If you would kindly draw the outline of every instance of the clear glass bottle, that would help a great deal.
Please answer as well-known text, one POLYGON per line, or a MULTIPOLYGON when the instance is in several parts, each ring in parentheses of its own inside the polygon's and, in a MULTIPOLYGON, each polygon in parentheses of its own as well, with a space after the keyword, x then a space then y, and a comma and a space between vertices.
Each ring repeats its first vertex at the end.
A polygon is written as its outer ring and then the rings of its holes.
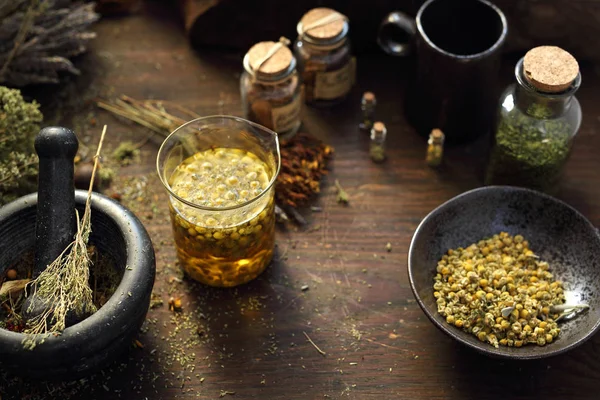
POLYGON ((385 149, 385 144, 387 132, 385 125, 381 122, 375 122, 371 130, 370 142, 370 146, 369 153, 372 160, 377 163, 383 162, 386 158, 385 149))
POLYGON ((302 87, 296 67, 296 61, 290 49, 281 43, 269 41, 258 43, 251 48, 245 56, 243 62, 244 70, 240 79, 240 87, 244 118, 264 126, 278 133, 281 139, 289 139, 297 132, 301 124, 301 113, 303 104, 302 95, 302 87), (273 46, 280 47, 273 52, 273 46))
POLYGON ((550 46, 543 46, 531 50, 517 64, 515 69, 516 83, 511 84, 502 94, 497 119, 493 145, 485 178, 485 185, 509 185, 520 186, 551 193, 556 192, 562 169, 570 154, 572 142, 581 125, 582 115, 580 104, 574 95, 582 82, 577 62, 570 54, 559 48, 550 46))
POLYGON ((356 65, 355 58, 352 56, 350 42, 347 37, 349 29, 349 25, 345 17, 334 10, 327 8, 315 8, 306 13, 297 25, 298 37, 294 45, 294 51, 298 62, 298 66, 305 88, 305 103, 317 106, 328 106, 338 103, 346 97, 355 83, 356 65))
POLYGON ((445 137, 444 133, 439 129, 433 129, 429 137, 428 141, 428 145, 426 155, 426 161, 429 166, 436 167, 440 165, 442 161, 443 157, 443 149, 445 137))
POLYGON ((362 97, 361 101, 362 121, 359 126, 360 130, 370 131, 373 125, 374 120, 375 116, 376 100, 374 93, 370 92, 365 92, 362 97))

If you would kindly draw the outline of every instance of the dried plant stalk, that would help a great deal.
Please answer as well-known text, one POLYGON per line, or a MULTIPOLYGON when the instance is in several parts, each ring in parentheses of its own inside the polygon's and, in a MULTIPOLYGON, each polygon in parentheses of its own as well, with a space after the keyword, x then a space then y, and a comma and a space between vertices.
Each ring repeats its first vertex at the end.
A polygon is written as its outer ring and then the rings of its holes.
POLYGON ((74 240, 67 247, 31 284, 35 291, 34 300, 30 303, 28 311, 34 311, 37 301, 43 302, 44 311, 30 320, 25 331, 27 335, 23 343, 24 347, 31 350, 39 343, 43 342, 48 335, 60 335, 66 327, 66 320, 68 312, 74 312, 78 314, 94 313, 96 308, 93 302, 93 293, 89 285, 90 266, 91 262, 87 249, 91 230, 91 198, 93 185, 103 142, 107 127, 104 126, 96 154, 94 158, 94 164, 83 217, 80 222, 77 210, 77 232, 74 240))
POLYGON ((114 114, 130 120, 139 124, 165 137, 177 128, 188 121, 168 112, 165 106, 178 111, 182 114, 193 119, 202 117, 200 115, 179 105, 164 101, 154 100, 137 100, 124 95, 111 102, 102 100, 97 102, 98 106, 114 114))

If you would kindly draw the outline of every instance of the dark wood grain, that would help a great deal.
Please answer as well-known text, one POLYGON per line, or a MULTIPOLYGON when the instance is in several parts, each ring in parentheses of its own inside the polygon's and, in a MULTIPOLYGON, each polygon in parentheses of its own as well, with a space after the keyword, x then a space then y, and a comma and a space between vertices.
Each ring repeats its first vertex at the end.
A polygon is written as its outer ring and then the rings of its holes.
MULTIPOLYGON (((241 288, 226 290, 208 288, 180 278, 175 256, 166 197, 154 169, 159 140, 154 139, 142 148, 141 162, 121 169, 113 187, 125 196, 123 201, 144 221, 156 247, 158 271, 155 290, 166 303, 149 311, 147 324, 138 337, 144 348, 134 348, 117 363, 84 383, 62 384, 0 379, 1 399, 217 399, 223 391, 236 392, 230 399, 573 399, 596 398, 600 387, 600 336, 565 355, 534 362, 508 362, 484 357, 458 345, 436 329, 427 319, 414 300, 406 274, 407 250, 414 230, 425 215, 441 203, 462 192, 481 185, 479 172, 486 159, 483 142, 448 150, 443 168, 438 172, 424 166, 425 142, 407 125, 402 114, 405 86, 411 78, 411 61, 374 56, 359 58, 359 81, 349 101, 332 110, 306 110, 303 129, 324 139, 337 149, 331 172, 324 182, 323 193, 314 203, 324 210, 318 213, 305 212, 311 224, 306 231, 279 230, 277 260, 259 279, 241 288), (378 114, 388 127, 388 163, 375 165, 368 158, 368 136, 357 129, 360 94, 365 90, 373 90, 379 99, 378 114), (337 205, 331 182, 338 178, 349 194, 350 206, 337 205), (182 296, 184 313, 175 316, 165 305, 170 296, 182 296), (306 341, 303 331, 327 354, 323 357, 306 341)), ((122 140, 141 141, 149 132, 94 108, 90 101, 95 95, 126 94, 136 98, 157 98, 174 101, 203 114, 241 114, 238 89, 242 55, 191 51, 176 18, 167 18, 168 11, 156 4, 140 14, 125 19, 105 20, 97 25, 98 38, 87 62, 95 66, 76 86, 82 93, 63 113, 63 122, 74 126, 83 141, 95 142, 102 124, 110 125, 105 154, 109 154, 122 140)), ((585 214, 594 224, 600 225, 599 136, 600 78, 593 66, 583 69, 583 85, 578 95, 584 111, 584 123, 578 135, 559 196, 585 214)), ((514 60, 506 60, 501 85, 510 81, 514 60)))

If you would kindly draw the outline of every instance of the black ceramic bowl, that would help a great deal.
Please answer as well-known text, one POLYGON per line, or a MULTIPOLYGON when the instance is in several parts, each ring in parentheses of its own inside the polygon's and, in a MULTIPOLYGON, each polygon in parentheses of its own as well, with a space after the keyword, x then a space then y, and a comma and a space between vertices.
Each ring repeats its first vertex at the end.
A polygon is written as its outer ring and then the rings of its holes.
POLYGON ((595 333, 600 327, 600 237, 596 228, 576 210, 561 201, 538 192, 519 188, 498 186, 476 189, 460 195, 441 205, 424 218, 414 233, 408 255, 408 270, 411 287, 419 304, 427 316, 438 328, 458 341, 483 353, 511 359, 536 359, 563 353, 581 344, 595 333), (590 309, 565 322, 560 323, 561 332, 554 342, 545 346, 529 345, 518 348, 501 346, 497 349, 487 343, 481 342, 474 336, 448 324, 437 311, 436 300, 433 295, 433 281, 438 261, 448 249, 466 246, 504 230, 512 235, 521 234, 530 242, 531 249, 544 260, 548 262, 556 278, 563 281, 568 303, 584 302, 590 305, 590 309))
MULTIPOLYGON (((118 203, 95 192, 92 197, 92 228, 91 241, 96 244, 100 252, 109 254, 115 261, 123 276, 115 292, 103 307, 83 321, 66 329, 60 336, 47 339, 32 350, 24 350, 22 342, 25 335, 0 329, 0 365, 16 374, 43 379, 75 379, 89 374, 107 365, 128 347, 144 321, 148 309, 155 276, 155 256, 151 241, 144 227, 134 214, 118 203)), ((34 247, 37 193, 16 200, 0 209, 0 268, 4 268, 19 260, 24 253, 34 247)), ((75 198, 78 209, 82 216, 87 193, 77 189, 75 198)))

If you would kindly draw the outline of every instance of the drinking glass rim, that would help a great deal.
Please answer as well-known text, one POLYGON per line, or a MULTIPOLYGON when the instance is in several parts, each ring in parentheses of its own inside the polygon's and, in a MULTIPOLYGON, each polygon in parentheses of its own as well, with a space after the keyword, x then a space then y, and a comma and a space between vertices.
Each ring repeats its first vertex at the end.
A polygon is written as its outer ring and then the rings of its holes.
POLYGON ((197 118, 189 121, 178 127, 165 138, 161 144, 158 151, 156 161, 157 172, 161 182, 170 195, 174 197, 179 201, 193 208, 208 211, 224 211, 240 209, 253 203, 265 195, 274 185, 280 171, 281 165, 281 158, 280 147, 277 133, 261 125, 240 117, 228 115, 213 115, 197 118), (258 195, 243 203, 232 206, 224 207, 210 207, 198 205, 183 198, 174 193, 171 187, 164 177, 160 167, 159 161, 165 145, 174 134, 191 124, 204 121, 210 119, 225 119, 225 120, 241 122, 266 132, 272 135, 275 141, 277 157, 277 166, 274 174, 266 188, 258 195))

